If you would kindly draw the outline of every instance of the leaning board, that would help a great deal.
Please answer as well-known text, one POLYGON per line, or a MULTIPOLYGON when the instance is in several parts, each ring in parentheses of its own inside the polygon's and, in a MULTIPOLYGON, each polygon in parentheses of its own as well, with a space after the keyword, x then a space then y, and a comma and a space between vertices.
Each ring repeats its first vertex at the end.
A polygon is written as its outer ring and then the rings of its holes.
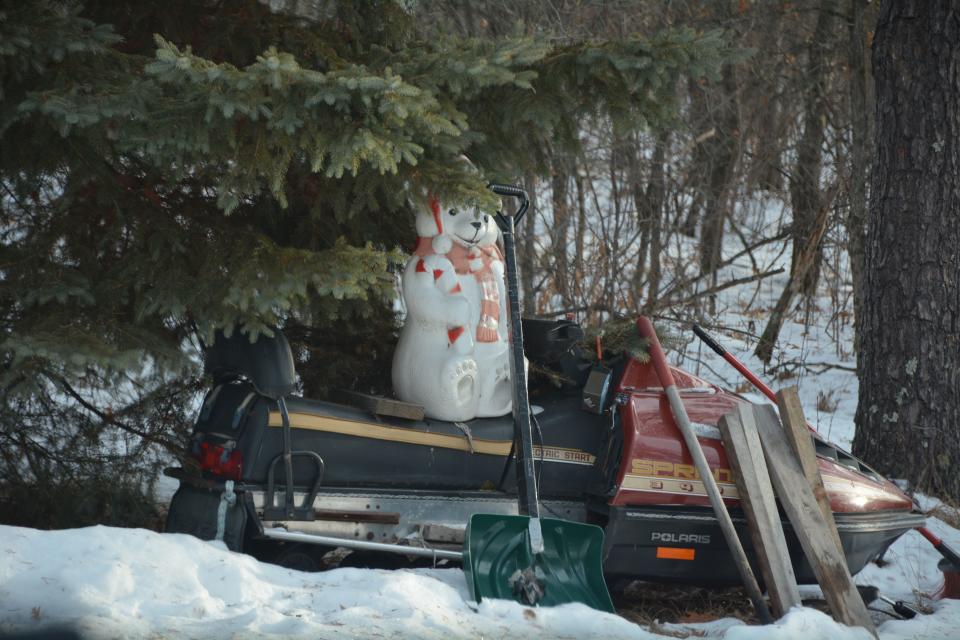
POLYGON ((863 627, 876 636, 876 631, 863 600, 856 589, 847 568, 845 557, 833 538, 791 443, 773 407, 769 405, 759 405, 755 410, 759 434, 767 464, 776 492, 797 536, 835 618, 844 624, 863 627))
POLYGON ((766 585, 775 617, 780 619, 791 607, 801 605, 801 600, 789 553, 757 429, 753 405, 739 404, 736 410, 720 418, 719 427, 744 511, 758 563, 766 585))
POLYGON ((796 386, 782 389, 776 395, 782 424, 786 435, 796 454, 830 531, 838 547, 842 550, 842 546, 822 478, 819 470, 811 431, 804 416, 796 386))

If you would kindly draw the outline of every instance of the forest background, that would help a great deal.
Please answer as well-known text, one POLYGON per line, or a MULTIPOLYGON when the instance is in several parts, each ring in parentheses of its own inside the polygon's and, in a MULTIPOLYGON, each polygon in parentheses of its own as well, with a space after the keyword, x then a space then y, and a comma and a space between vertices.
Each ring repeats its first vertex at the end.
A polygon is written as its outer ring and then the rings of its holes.
POLYGON ((2 384, 0 391, 0 514, 7 523, 51 528, 95 523, 158 526, 161 510, 150 498, 161 468, 184 456, 193 413, 204 388, 199 351, 215 329, 236 324, 253 334, 279 324, 293 344, 304 395, 324 398, 334 386, 388 393, 389 363, 397 333, 395 274, 413 240, 412 194, 429 187, 448 197, 492 205, 479 177, 455 168, 463 152, 489 177, 525 185, 534 203, 519 238, 525 312, 543 317, 571 316, 594 329, 638 313, 722 331, 726 309, 716 306, 719 292, 783 274, 762 256, 791 254, 788 283, 774 306, 747 304, 736 312, 756 318, 749 333, 770 376, 788 379, 805 363, 784 360, 776 339, 787 317, 826 324, 843 359, 856 347, 842 336, 863 303, 868 190, 874 145, 871 47, 878 6, 861 0, 727 1, 502 0, 344 3, 302 0, 252 2, 8 3, 0 10, 0 116, 2 384), (751 273, 732 278, 727 267, 747 259, 751 273))

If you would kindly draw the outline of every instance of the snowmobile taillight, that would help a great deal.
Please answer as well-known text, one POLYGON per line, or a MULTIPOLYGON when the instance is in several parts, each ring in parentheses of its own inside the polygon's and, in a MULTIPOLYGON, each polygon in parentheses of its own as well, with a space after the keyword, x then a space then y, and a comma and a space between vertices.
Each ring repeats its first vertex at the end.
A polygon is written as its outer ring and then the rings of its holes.
POLYGON ((200 442, 199 447, 199 453, 198 457, 201 469, 223 478, 231 480, 239 480, 242 472, 242 456, 237 449, 229 450, 220 445, 215 445, 208 442, 200 442))

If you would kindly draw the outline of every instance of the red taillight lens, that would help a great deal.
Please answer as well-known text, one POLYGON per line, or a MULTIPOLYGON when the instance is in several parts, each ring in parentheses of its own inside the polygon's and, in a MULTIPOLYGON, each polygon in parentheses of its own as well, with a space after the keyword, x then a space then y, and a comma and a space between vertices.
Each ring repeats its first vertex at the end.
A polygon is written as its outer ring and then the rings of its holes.
POLYGON ((227 456, 226 460, 221 463, 221 473, 225 478, 240 481, 242 470, 242 457, 239 451, 233 449, 227 456))
POLYGON ((198 459, 202 470, 207 471, 217 476, 232 480, 240 480, 242 472, 242 456, 238 450, 227 450, 219 445, 213 445, 207 442, 201 442, 199 446, 198 459))
POLYGON ((196 456, 200 464, 201 469, 211 471, 217 464, 217 449, 222 449, 222 447, 211 446, 208 442, 200 442, 196 452, 196 456))

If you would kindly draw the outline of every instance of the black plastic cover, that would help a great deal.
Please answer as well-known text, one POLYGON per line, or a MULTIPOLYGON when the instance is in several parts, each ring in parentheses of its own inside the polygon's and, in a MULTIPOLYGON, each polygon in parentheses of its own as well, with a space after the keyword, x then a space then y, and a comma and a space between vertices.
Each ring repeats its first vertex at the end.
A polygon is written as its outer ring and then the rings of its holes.
POLYGON ((525 353, 530 360, 549 365, 559 363, 562 357, 571 351, 584 336, 582 328, 575 322, 563 319, 559 320, 551 320, 535 318, 522 318, 522 326, 524 341, 525 353))
POLYGON ((217 332, 214 343, 205 350, 205 373, 212 376, 216 383, 226 382, 239 378, 244 378, 250 382, 259 394, 274 400, 287 396, 296 390, 296 373, 291 349, 287 340, 278 329, 273 329, 273 337, 261 333, 255 342, 251 343, 248 336, 235 329, 229 338, 221 331, 217 332))
MULTIPOLYGON (((212 540, 216 538, 218 512, 222 495, 221 491, 200 488, 181 482, 180 487, 174 495, 168 512, 164 530, 167 533, 185 533, 204 540, 212 540)), ((247 516, 239 493, 234 504, 227 507, 225 514, 223 541, 231 551, 242 551, 247 516)))

